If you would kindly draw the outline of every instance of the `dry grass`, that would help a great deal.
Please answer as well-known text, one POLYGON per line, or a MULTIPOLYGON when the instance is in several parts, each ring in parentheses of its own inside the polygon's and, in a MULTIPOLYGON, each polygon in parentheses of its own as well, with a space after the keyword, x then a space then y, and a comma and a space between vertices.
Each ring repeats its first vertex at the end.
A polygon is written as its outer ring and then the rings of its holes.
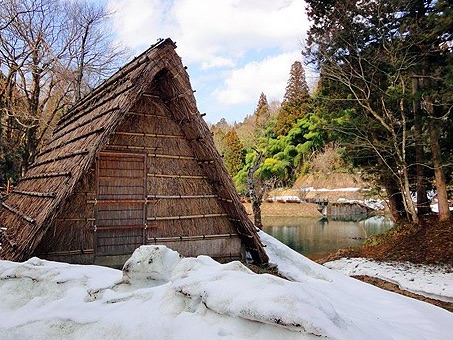
MULTIPOLYGON (((303 217, 322 217, 322 215, 317 209, 317 205, 309 203, 281 203, 277 202, 273 203, 265 202, 262 205, 262 217, 271 216, 280 216, 303 217)), ((246 210, 249 215, 252 215, 251 203, 243 203, 246 210)))
POLYGON ((362 180, 359 175, 344 171, 338 171, 326 174, 316 173, 310 173, 306 175, 299 178, 295 183, 294 188, 308 187, 312 187, 317 189, 324 188, 328 189, 357 187, 364 188, 368 187, 367 183, 362 180))

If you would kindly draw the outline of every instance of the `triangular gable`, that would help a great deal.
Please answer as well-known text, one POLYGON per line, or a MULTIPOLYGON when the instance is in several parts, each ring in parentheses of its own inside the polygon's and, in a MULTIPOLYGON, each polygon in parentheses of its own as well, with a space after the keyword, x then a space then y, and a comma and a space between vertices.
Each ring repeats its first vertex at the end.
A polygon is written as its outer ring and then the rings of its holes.
POLYGON ((88 171, 100 148, 108 142, 109 137, 124 117, 126 113, 137 100, 151 86, 157 87, 162 100, 177 120, 184 125, 184 135, 190 140, 194 154, 201 161, 210 159, 202 165, 222 197, 228 198, 222 203, 225 209, 236 222, 238 231, 242 233, 245 245, 252 254, 256 262, 267 263, 267 257, 256 233, 255 228, 248 218, 238 198, 231 180, 214 145, 209 129, 198 112, 188 76, 179 57, 174 50, 176 46, 170 39, 160 41, 115 74, 81 101, 60 119, 51 139, 14 190, 2 204, 0 211, 0 222, 8 230, 4 232, 1 258, 19 261, 28 258, 36 248, 46 231, 84 173, 88 171))

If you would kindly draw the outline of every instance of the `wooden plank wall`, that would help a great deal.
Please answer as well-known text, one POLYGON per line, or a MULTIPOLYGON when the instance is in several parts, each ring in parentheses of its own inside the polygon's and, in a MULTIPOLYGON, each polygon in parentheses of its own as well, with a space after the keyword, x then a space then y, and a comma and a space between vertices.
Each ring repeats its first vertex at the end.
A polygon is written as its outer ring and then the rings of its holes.
POLYGON ((96 212, 97 254, 119 254, 135 248, 141 244, 153 244, 166 241, 171 246, 177 247, 184 256, 194 256, 202 254, 228 258, 240 258, 241 247, 239 238, 232 223, 219 202, 219 198, 201 167, 184 135, 180 124, 174 121, 159 102, 152 96, 144 96, 140 102, 131 110, 103 150, 98 165, 99 180, 96 212), (193 236, 202 236, 205 240, 189 239, 193 236), (178 242, 168 240, 168 238, 178 238, 178 242), (205 237, 217 235, 215 240, 205 237), (144 218, 139 224, 143 212, 144 218), (144 178, 139 176, 144 171, 144 178), (140 165, 146 164, 143 170, 140 165), (118 204, 114 201, 125 201, 118 204))

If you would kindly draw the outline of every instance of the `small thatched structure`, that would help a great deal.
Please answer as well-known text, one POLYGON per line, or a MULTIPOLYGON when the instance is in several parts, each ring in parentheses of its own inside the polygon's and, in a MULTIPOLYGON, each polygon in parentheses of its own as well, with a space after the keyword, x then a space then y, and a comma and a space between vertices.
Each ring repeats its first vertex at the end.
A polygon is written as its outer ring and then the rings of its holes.
POLYGON ((60 119, 51 139, 14 190, 0 206, 0 227, 5 227, 0 258, 11 260, 24 260, 32 256, 75 263, 119 264, 139 246, 145 244, 164 244, 186 256, 205 254, 221 260, 237 259, 249 252, 256 263, 266 264, 268 259, 254 227, 239 200, 231 180, 215 147, 208 127, 198 112, 187 72, 175 50, 176 46, 169 38, 159 42, 120 70, 80 102, 60 119))

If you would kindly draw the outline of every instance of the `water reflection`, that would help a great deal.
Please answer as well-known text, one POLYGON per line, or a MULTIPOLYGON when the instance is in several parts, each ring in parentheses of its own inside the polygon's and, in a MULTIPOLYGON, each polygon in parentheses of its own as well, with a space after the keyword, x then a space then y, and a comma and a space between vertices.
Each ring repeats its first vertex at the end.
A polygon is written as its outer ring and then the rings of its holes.
POLYGON ((382 216, 376 216, 360 221, 344 221, 294 217, 267 217, 263 219, 263 230, 298 252, 310 258, 315 259, 336 251, 342 248, 353 247, 361 245, 368 236, 385 232, 393 226, 392 222, 388 217, 382 216))

